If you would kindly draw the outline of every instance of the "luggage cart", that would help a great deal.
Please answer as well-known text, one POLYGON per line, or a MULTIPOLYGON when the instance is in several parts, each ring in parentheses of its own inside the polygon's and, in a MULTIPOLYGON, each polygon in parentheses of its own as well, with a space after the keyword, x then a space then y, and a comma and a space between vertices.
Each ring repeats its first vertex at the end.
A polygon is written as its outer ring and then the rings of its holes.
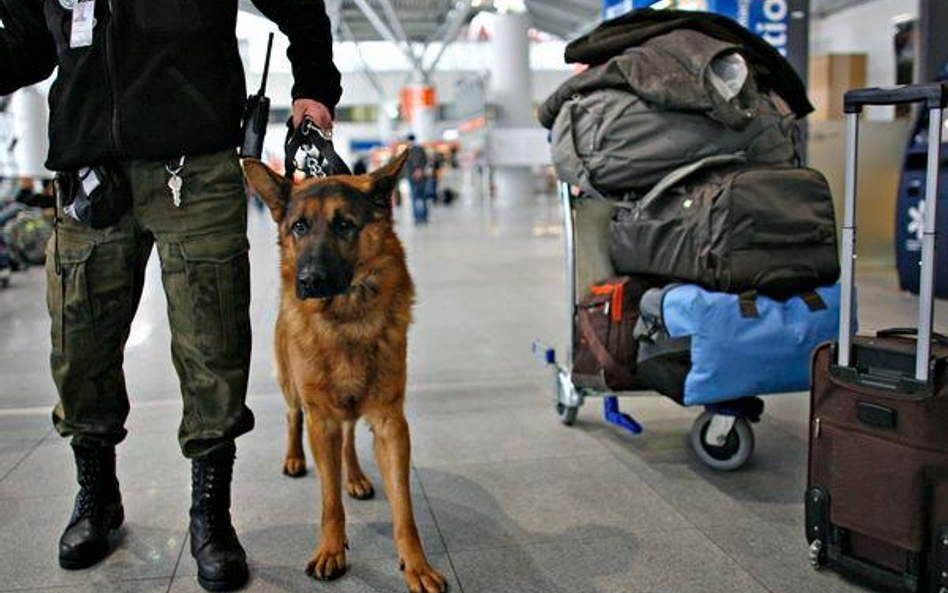
MULTIPOLYGON (((552 370, 554 377, 553 397, 556 414, 564 425, 571 426, 575 423, 579 409, 589 397, 603 397, 604 419, 636 435, 643 433, 643 426, 630 415, 620 410, 618 396, 654 395, 646 391, 610 392, 576 386, 573 382, 571 364, 577 329, 575 324, 576 308, 583 297, 582 291, 596 281, 614 275, 608 252, 608 226, 613 207, 606 201, 581 195, 573 197, 569 183, 558 182, 558 192, 563 214, 563 231, 567 279, 568 325, 568 340, 563 361, 558 361, 556 349, 538 340, 532 345, 535 356, 552 370)), ((753 453, 755 441, 752 423, 758 422, 764 410, 763 401, 755 396, 706 406, 692 426, 689 441, 697 457, 710 468, 721 471, 733 471, 744 465, 753 453)))

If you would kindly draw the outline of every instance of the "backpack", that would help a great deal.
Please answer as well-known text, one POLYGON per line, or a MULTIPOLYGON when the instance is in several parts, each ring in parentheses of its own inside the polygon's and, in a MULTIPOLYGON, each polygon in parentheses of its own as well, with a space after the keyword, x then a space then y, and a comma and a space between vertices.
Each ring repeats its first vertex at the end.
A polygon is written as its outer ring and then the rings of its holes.
POLYGON ((739 293, 750 290, 778 296, 795 294, 836 283, 839 276, 839 268, 834 209, 829 187, 824 177, 816 170, 766 165, 738 165, 709 167, 739 160, 739 156, 709 158, 678 170, 653 188, 648 195, 634 202, 618 204, 610 224, 609 253, 617 273, 659 276, 667 280, 698 284, 712 291, 739 293))

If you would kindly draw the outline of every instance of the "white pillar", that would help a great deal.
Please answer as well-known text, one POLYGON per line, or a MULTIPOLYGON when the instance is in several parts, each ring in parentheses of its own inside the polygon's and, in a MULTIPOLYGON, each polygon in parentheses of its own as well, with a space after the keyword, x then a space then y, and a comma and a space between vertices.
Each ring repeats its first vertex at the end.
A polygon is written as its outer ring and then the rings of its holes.
POLYGON ((426 143, 430 142, 434 142, 440 139, 437 133, 437 106, 418 106, 414 109, 412 124, 412 130, 418 142, 426 143))
POLYGON ((403 91, 403 100, 405 108, 410 109, 410 127, 418 142, 424 143, 438 141, 437 132, 437 107, 436 92, 433 86, 423 81, 418 81, 408 84, 403 91))
MULTIPOLYGON (((493 124, 501 128, 532 126, 532 107, 531 78, 527 14, 520 12, 497 13, 494 23, 492 42, 493 47, 489 91, 489 102, 495 107, 496 117, 493 124)), ((506 166, 501 157, 504 153, 504 146, 492 146, 492 165, 495 169, 495 181, 498 200, 505 202, 525 200, 532 195, 532 177, 530 168, 525 166, 506 166)))
POLYGON ((49 178, 53 175, 46 169, 44 164, 48 153, 48 139, 47 134, 48 118, 46 98, 36 86, 21 89, 13 95, 9 108, 13 122, 13 135, 16 140, 13 154, 17 175, 22 177, 49 178))

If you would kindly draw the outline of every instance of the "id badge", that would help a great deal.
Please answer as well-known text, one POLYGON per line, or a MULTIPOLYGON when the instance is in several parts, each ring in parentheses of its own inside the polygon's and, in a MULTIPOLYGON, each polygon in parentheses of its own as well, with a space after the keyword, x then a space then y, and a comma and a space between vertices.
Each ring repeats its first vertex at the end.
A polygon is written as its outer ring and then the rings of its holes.
POLYGON ((93 41, 93 34, 95 23, 95 0, 78 0, 75 5, 72 11, 72 23, 70 44, 71 48, 79 48, 91 46, 93 41))

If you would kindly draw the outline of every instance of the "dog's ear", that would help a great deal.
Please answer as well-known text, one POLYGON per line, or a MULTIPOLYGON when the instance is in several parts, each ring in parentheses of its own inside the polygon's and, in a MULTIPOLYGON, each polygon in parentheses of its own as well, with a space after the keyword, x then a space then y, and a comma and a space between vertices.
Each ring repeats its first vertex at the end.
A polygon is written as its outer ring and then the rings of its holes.
POLYGON ((255 159, 244 159, 243 166, 246 177, 251 186, 259 195, 270 210, 274 220, 279 223, 283 218, 289 197, 290 184, 287 179, 273 171, 264 163, 255 159))
POLYGON ((404 150, 383 167, 372 172, 370 175, 372 182, 372 193, 373 203, 378 207, 382 208, 387 211, 391 209, 391 196, 397 185, 400 177, 401 171, 408 157, 408 151, 404 150))

